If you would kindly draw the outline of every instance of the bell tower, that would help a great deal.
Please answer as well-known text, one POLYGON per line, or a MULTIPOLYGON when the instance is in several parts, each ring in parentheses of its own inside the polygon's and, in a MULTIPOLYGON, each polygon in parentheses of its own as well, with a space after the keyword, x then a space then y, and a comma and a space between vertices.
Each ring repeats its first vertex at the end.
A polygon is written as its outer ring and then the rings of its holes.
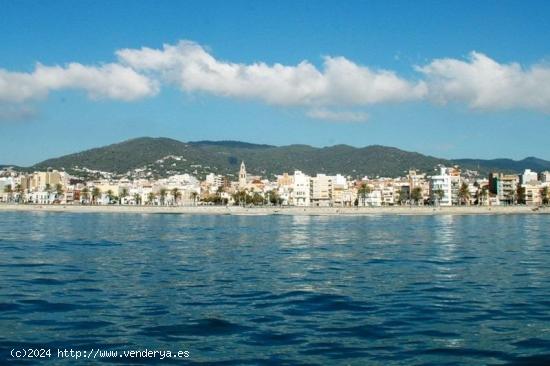
POLYGON ((247 182, 247 177, 246 168, 243 160, 240 166, 239 177, 239 189, 243 189, 246 188, 247 182))

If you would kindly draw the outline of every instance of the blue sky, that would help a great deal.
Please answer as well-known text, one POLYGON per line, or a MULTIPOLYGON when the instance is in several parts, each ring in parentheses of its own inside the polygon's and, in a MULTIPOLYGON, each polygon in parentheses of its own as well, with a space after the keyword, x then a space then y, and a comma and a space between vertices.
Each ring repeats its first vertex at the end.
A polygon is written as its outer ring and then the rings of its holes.
POLYGON ((229 139, 280 145, 299 143, 319 146, 346 144, 357 146, 380 144, 447 158, 479 157, 483 158, 535 156, 550 160, 550 53, 547 36, 550 32, 550 3, 546 1, 414 1, 306 1, 271 2, 243 1, 130 2, 70 1, 64 2, 0 1, 0 163, 27 165, 56 156, 140 136, 166 136, 184 141, 229 139))

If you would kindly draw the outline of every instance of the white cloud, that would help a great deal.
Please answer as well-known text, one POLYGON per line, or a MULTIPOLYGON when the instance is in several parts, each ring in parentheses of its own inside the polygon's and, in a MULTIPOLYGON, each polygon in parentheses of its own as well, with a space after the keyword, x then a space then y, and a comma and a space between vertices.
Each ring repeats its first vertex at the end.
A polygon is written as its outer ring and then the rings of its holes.
POLYGON ((363 112, 347 111, 348 110, 339 111, 331 110, 324 108, 315 108, 307 111, 306 115, 311 118, 324 120, 336 122, 366 122, 368 119, 368 114, 363 112))
POLYGON ((447 58, 435 60, 423 67, 417 67, 417 70, 425 75, 429 91, 428 95, 430 99, 440 103, 455 102, 466 102, 471 108, 496 110, 501 109, 521 108, 550 112, 550 66, 539 64, 526 69, 516 63, 502 64, 495 61, 482 53, 472 52, 467 61, 447 58))
POLYGON ((118 62, 91 66, 73 63, 62 66, 47 66, 39 63, 32 72, 14 72, 0 68, 0 116, 26 115, 24 104, 34 100, 46 98, 50 92, 60 90, 81 90, 92 99, 109 99, 131 101, 156 95, 162 85, 173 85, 188 93, 204 93, 231 98, 258 100, 271 105, 306 108, 308 117, 336 121, 366 121, 367 115, 353 109, 381 103, 396 103, 427 100, 437 103, 460 102, 477 109, 497 110, 519 108, 550 113, 550 65, 538 64, 525 68, 516 63, 502 64, 481 53, 472 52, 466 60, 447 58, 433 60, 426 65, 415 68, 419 76, 418 80, 406 79, 397 75, 394 71, 375 69, 360 65, 342 57, 324 57, 320 68, 305 60, 295 65, 271 64, 260 62, 246 64, 220 60, 202 46, 191 41, 182 41, 174 45, 167 44, 160 48, 121 49, 116 52, 118 62))
POLYGON ((158 86, 156 82, 128 67, 114 63, 97 66, 87 66, 77 63, 71 63, 63 67, 59 66, 45 66, 41 64, 37 64, 34 71, 30 73, 12 72, 0 69, 0 101, 7 102, 22 102, 34 99, 40 99, 46 97, 50 91, 69 89, 84 90, 91 99, 101 99, 105 98, 129 101, 153 95, 158 92, 158 86))
POLYGON ((306 60, 294 66, 278 64, 269 65, 262 62, 247 64, 227 62, 218 60, 198 44, 183 40, 176 45, 164 45, 162 49, 143 48, 139 49, 124 49, 117 52, 120 62, 141 71, 158 73, 163 81, 175 84, 186 92, 204 92, 227 97, 253 99, 261 100, 272 105, 295 106, 364 105, 386 102, 397 102, 422 98, 426 91, 426 87, 422 82, 418 83, 410 82, 399 77, 394 72, 383 70, 374 70, 354 63, 342 57, 326 57, 321 71, 306 60))

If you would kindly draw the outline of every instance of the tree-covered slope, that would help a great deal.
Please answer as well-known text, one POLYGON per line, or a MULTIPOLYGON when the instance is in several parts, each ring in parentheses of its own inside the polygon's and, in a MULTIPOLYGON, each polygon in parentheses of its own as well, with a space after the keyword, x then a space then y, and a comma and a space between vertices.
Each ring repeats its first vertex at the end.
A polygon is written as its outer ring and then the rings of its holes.
POLYGON ((301 170, 309 174, 321 173, 332 174, 338 173, 355 177, 370 176, 385 176, 392 177, 405 175, 408 169, 416 169, 430 174, 438 164, 452 165, 456 164, 485 173, 492 170, 521 172, 525 167, 540 171, 550 169, 550 162, 534 158, 529 158, 519 161, 506 159, 488 160, 463 159, 459 160, 447 160, 389 147, 375 145, 360 148, 344 145, 319 148, 303 145, 276 146, 254 144, 235 141, 202 141, 186 143, 167 138, 155 138, 143 137, 99 148, 84 151, 44 161, 31 167, 35 169, 53 168, 74 171, 84 168, 123 174, 136 169, 143 169, 152 172, 153 176, 164 176, 177 173, 191 173, 203 177, 206 173, 211 172, 228 175, 236 175, 241 161, 245 161, 249 173, 270 177, 276 174, 301 170))

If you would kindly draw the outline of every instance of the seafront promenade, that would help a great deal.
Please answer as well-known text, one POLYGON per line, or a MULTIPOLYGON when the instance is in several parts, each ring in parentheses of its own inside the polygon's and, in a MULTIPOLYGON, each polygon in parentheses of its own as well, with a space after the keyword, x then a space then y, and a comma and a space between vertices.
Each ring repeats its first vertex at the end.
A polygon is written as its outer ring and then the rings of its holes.
POLYGON ((301 215, 324 216, 338 216, 387 215, 471 215, 498 214, 550 214, 550 207, 519 206, 453 206, 449 207, 417 206, 367 207, 301 207, 291 206, 275 207, 271 206, 263 207, 217 206, 160 206, 106 205, 55 205, 21 204, 0 204, 0 211, 66 212, 75 213, 130 213, 153 214, 194 214, 217 215, 301 215))

